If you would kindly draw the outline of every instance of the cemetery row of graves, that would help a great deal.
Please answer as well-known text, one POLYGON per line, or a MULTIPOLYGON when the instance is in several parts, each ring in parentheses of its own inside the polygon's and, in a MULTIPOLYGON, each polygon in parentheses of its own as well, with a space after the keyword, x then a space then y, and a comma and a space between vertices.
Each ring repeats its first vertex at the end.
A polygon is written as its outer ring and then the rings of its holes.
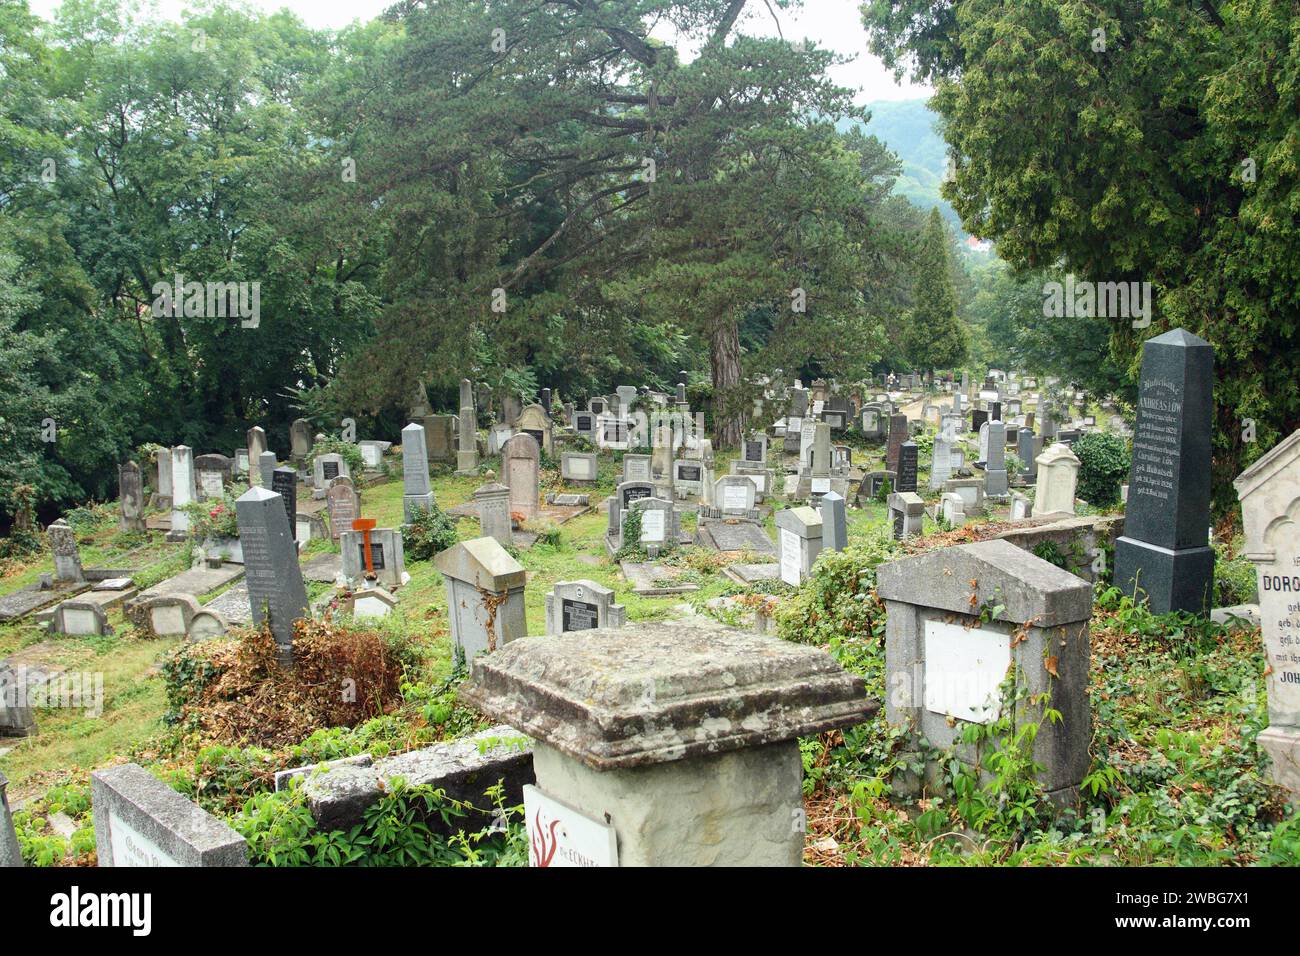
POLYGON ((561 865, 1294 864, 1300 861, 1300 683, 1293 635, 1300 624, 1300 432, 1286 439, 1237 478, 1241 521, 1210 522, 1211 346, 1178 329, 1146 343, 1136 413, 1044 377, 1016 372, 887 375, 867 383, 768 381, 739 449, 714 449, 686 396, 627 386, 572 402, 545 388, 533 404, 463 386, 454 415, 417 403, 400 435, 349 441, 299 419, 283 437, 253 425, 234 454, 172 446, 120 465, 118 502, 82 507, 49 525, 41 552, 10 561, 0 586, 0 863, 15 865, 561 865))

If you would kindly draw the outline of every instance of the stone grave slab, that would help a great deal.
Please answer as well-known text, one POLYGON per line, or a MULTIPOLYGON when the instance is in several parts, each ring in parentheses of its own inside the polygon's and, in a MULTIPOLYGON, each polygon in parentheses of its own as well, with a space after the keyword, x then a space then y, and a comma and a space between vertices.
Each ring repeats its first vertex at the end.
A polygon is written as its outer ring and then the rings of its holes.
POLYGON ((684 569, 660 565, 650 562, 640 562, 624 561, 620 563, 625 579, 632 585, 634 593, 644 596, 659 596, 693 592, 699 590, 698 585, 689 582, 671 583, 673 579, 678 578, 685 573, 684 569))

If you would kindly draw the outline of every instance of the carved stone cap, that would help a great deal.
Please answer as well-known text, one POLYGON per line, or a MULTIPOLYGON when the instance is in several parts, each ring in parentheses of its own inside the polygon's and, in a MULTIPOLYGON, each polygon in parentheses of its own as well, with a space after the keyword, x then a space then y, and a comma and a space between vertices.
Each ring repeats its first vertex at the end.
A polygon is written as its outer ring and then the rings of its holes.
POLYGON ((519 639, 474 660, 471 678, 460 692, 466 702, 598 771, 655 764, 774 743, 860 723, 878 711, 879 703, 866 699, 864 680, 843 670, 826 651, 734 629, 670 624, 634 624, 616 629, 588 630, 556 636, 519 639))

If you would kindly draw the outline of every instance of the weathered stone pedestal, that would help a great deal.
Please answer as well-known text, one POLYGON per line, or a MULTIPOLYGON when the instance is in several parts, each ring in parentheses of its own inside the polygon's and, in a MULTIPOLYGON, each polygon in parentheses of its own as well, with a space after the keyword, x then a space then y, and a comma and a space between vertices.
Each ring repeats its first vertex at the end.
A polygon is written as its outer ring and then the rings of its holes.
POLYGON ((844 672, 825 651, 737 630, 661 624, 641 624, 516 641, 474 661, 472 677, 460 692, 467 702, 487 714, 502 718, 535 740, 536 793, 525 800, 533 865, 711 866, 799 866, 805 831, 798 737, 860 723, 879 710, 866 696, 862 679, 844 672))

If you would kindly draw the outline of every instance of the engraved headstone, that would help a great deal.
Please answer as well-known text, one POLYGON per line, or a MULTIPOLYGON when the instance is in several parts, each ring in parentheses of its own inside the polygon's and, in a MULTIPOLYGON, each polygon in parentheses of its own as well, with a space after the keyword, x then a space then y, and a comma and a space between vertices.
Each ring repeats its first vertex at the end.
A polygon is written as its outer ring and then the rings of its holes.
POLYGON ((1114 582, 1124 593, 1145 595, 1154 613, 1178 610, 1207 613, 1212 602, 1215 553, 1207 544, 1210 512, 1214 353, 1210 343, 1180 328, 1148 340, 1144 346, 1124 535, 1116 540, 1114 582))
POLYGON ((121 513, 120 526, 123 531, 145 531, 143 485, 140 468, 134 461, 128 461, 119 467, 119 497, 121 513))
POLYGON ((245 574, 254 625, 260 625, 269 618, 269 624, 284 661, 290 659, 294 622, 308 616, 308 600, 289 519, 281 496, 265 488, 252 488, 237 500, 236 509, 244 560, 245 574))

